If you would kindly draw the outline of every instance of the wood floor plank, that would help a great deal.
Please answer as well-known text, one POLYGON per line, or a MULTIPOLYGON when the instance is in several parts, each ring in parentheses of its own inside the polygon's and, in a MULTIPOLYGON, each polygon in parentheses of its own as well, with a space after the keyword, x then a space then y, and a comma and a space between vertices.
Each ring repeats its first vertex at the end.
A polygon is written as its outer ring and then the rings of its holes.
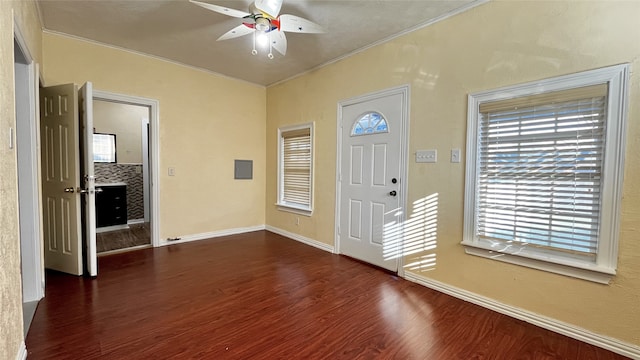
POLYGON ((53 272, 47 272, 46 296, 39 305, 27 338, 28 359, 34 359, 448 359, 547 359, 606 360, 627 358, 511 318, 401 279, 389 273, 345 257, 331 254, 266 231, 251 233, 107 256, 99 258, 100 276, 96 279, 80 278, 53 272))

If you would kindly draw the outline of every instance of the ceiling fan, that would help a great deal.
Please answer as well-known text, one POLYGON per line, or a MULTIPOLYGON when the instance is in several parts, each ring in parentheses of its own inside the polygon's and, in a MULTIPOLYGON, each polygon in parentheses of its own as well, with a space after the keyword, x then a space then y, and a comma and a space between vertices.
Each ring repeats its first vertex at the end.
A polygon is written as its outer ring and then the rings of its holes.
POLYGON ((268 59, 274 59, 272 48, 285 56, 287 49, 287 40, 284 32, 311 33, 324 33, 325 31, 321 26, 309 20, 293 15, 284 14, 279 15, 283 0, 257 0, 249 6, 249 12, 242 11, 198 1, 194 0, 189 0, 190 2, 206 9, 230 16, 243 19, 243 23, 227 32, 218 38, 217 41, 227 40, 250 34, 254 34, 252 54, 257 55, 256 44, 264 46, 268 44, 269 48, 268 59))

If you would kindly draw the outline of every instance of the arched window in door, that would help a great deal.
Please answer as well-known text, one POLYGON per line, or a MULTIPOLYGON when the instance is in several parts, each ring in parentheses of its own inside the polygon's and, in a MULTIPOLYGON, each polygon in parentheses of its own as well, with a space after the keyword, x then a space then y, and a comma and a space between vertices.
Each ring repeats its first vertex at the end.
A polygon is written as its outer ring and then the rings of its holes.
POLYGON ((373 134, 380 133, 388 133, 388 127, 386 119, 380 113, 376 112, 368 112, 361 116, 354 124, 351 132, 351 136, 356 136, 373 134))

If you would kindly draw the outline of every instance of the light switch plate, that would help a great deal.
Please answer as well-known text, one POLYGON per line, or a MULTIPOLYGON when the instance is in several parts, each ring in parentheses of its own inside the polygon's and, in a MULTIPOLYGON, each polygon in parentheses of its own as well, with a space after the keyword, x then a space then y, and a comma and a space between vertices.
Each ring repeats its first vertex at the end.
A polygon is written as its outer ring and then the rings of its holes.
POLYGON ((460 163, 461 159, 460 158, 460 149, 455 148, 457 149, 451 149, 451 163, 460 163))
POLYGON ((175 168, 173 167, 169 167, 168 170, 168 175, 171 176, 175 176, 175 168))
POLYGON ((437 161, 437 150, 435 149, 431 149, 429 150, 420 150, 416 152, 416 162, 419 163, 436 163, 437 161))

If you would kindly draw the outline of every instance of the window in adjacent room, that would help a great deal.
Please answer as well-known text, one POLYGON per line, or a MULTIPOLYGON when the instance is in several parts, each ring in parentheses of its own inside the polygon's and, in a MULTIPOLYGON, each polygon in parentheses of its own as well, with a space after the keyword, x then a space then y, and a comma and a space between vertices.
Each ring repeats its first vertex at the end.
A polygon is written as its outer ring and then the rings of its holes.
POLYGON ((313 123, 280 128, 278 131, 279 145, 278 156, 278 200, 277 204, 280 209, 310 215, 312 211, 313 199, 313 123))
POLYGON ((93 150, 94 162, 109 163, 117 163, 116 150, 116 134, 109 134, 93 133, 93 150))
POLYGON ((469 96, 464 238, 462 242, 468 253, 603 283, 607 283, 616 271, 619 224, 619 208, 622 184, 628 65, 619 65, 506 88, 473 94, 469 96))

